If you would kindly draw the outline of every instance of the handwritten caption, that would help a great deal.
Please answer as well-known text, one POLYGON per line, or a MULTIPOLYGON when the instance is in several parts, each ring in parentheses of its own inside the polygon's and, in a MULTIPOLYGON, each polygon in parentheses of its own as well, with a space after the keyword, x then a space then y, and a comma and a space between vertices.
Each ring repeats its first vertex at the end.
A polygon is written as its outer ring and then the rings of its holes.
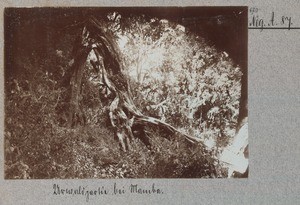
POLYGON ((108 195, 124 195, 128 194, 143 195, 159 195, 164 194, 164 192, 160 187, 159 189, 155 183, 149 186, 142 186, 138 184, 132 184, 125 186, 120 185, 116 183, 115 183, 111 186, 99 186, 95 188, 92 188, 88 186, 69 187, 65 187, 58 184, 53 184, 53 195, 60 196, 81 196, 85 198, 86 202, 90 202, 89 201, 92 197, 96 197, 108 195))
POLYGON ((285 29, 289 30, 294 29, 300 29, 300 28, 297 28, 293 27, 294 23, 294 19, 290 16, 284 15, 280 15, 274 12, 275 11, 270 12, 270 14, 263 18, 259 16, 259 9, 256 7, 253 7, 249 8, 249 28, 252 29, 258 29, 261 31, 263 31, 265 29, 285 29))

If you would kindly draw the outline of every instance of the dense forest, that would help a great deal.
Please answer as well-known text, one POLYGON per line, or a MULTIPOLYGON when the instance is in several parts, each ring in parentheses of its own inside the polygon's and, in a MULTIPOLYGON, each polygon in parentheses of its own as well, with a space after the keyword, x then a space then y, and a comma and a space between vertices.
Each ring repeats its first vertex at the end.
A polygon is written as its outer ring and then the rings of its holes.
POLYGON ((204 9, 199 15, 195 9, 137 8, 103 8, 65 9, 61 8, 5 9, 5 177, 9 179, 80 178, 210 178, 227 177, 226 167, 218 159, 223 149, 231 143, 239 128, 242 120, 247 114, 246 107, 247 97, 247 66, 245 36, 247 17, 236 15, 240 10, 233 8, 204 9))

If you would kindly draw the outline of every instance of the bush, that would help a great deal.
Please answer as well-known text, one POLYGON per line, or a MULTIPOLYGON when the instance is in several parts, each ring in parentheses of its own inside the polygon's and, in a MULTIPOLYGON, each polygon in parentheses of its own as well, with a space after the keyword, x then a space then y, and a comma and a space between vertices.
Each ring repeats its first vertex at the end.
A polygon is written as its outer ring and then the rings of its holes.
MULTIPOLYGON (((132 151, 125 153, 121 151, 112 128, 109 122, 105 103, 100 100, 99 88, 91 79, 93 74, 89 64, 87 63, 82 84, 82 98, 80 103, 87 119, 86 125, 73 128, 67 127, 68 116, 65 111, 68 107, 70 68, 72 61, 72 47, 76 35, 62 34, 55 44, 50 44, 43 54, 23 51, 17 61, 18 73, 5 78, 5 179, 83 178, 202 178, 226 177, 225 170, 218 164, 217 155, 219 151, 218 147, 224 147, 233 135, 237 119, 239 106, 241 73, 224 54, 204 44, 203 40, 184 31, 179 25, 163 22, 157 19, 150 19, 136 18, 137 23, 149 30, 156 28, 152 37, 143 38, 141 32, 139 38, 139 44, 135 44, 129 31, 134 32, 134 27, 119 33, 114 33, 116 37, 129 39, 121 50, 125 67, 124 72, 130 79, 134 102, 144 114, 159 118, 175 126, 184 132, 202 139, 212 139, 216 141, 215 149, 208 150, 201 146, 190 145, 177 136, 169 136, 164 132, 152 127, 148 128, 153 146, 150 151, 138 138, 132 142, 132 151), (137 63, 137 54, 140 45, 145 51, 137 63), (147 66, 137 72, 136 68, 137 64, 147 66), (151 58, 156 53, 162 54, 159 59, 151 58)), ((54 33, 49 33, 49 38, 54 39, 54 33)))

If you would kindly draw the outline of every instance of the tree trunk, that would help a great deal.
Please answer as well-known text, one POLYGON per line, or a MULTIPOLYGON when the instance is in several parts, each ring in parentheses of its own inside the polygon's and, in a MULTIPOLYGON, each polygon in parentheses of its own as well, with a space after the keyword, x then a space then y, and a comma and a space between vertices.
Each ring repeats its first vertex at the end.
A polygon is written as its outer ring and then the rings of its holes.
POLYGON ((90 50, 86 47, 82 46, 83 39, 79 38, 75 40, 75 44, 73 50, 73 55, 75 56, 73 64, 72 63, 71 67, 70 86, 70 96, 69 105, 68 122, 68 126, 71 127, 75 127, 80 124, 80 125, 84 125, 86 121, 86 118, 81 106, 82 94, 81 96, 82 88, 82 81, 85 65, 86 59, 90 50))
POLYGON ((71 82, 72 88, 72 95, 71 102, 73 113, 72 118, 81 118, 80 112, 82 113, 80 109, 80 86, 85 61, 88 53, 93 49, 97 57, 97 62, 91 64, 99 71, 99 76, 102 80, 105 87, 112 93, 109 105, 109 117, 112 125, 118 138, 123 151, 130 150, 130 142, 134 136, 139 137, 147 146, 151 147, 149 137, 146 133, 145 128, 148 124, 154 125, 169 131, 170 133, 182 136, 188 141, 194 143, 201 143, 199 139, 182 133, 174 127, 158 119, 146 116, 142 114, 133 102, 127 78, 122 74, 123 66, 119 56, 119 51, 113 37, 95 18, 91 17, 86 23, 82 37, 82 41, 83 43, 90 45, 86 47, 91 49, 87 52, 82 52, 83 54, 78 56, 74 66, 76 66, 71 82))
POLYGON ((77 63, 76 61, 73 66, 74 66, 74 71, 70 81, 71 89, 70 103, 69 112, 69 120, 68 118, 69 127, 76 127, 78 124, 83 125, 85 124, 85 116, 83 112, 80 104, 81 100, 82 83, 82 79, 84 71, 84 66, 85 60, 83 59, 79 59, 77 63))

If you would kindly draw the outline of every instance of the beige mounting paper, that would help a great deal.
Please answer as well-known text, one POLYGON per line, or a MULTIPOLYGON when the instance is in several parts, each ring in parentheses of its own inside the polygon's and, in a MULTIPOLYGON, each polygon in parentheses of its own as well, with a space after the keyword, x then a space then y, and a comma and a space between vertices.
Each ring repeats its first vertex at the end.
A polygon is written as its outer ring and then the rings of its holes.
MULTIPOLYGON (((3 12, 5 7, 30 7, 61 6, 65 7, 74 6, 91 6, 95 7, 112 6, 227 6, 248 6, 249 27, 253 26, 260 29, 248 29, 248 96, 249 120, 250 168, 249 177, 245 179, 140 179, 78 180, 4 180, 4 131, 4 70, 2 66, 0 78, 2 83, 1 111, 2 115, 1 119, 0 162, 0 205, 15 204, 300 204, 299 176, 300 164, 299 158, 300 154, 299 131, 300 98, 299 94, 300 86, 299 78, 300 74, 300 29, 262 29, 262 20, 269 23, 273 13, 281 22, 283 17, 289 17, 284 21, 292 23, 288 26, 300 28, 300 3, 296 0, 287 2, 277 1, 216 1, 111 1, 31 1, 21 0, 19 1, 4 1, 0 2, 2 15, 1 19, 2 23, 0 35, 2 48, 4 44, 3 12), (155 186, 163 191, 163 194, 156 195, 138 194, 101 195, 95 196, 91 192, 87 203, 86 196, 76 195, 57 196, 53 194, 54 186, 59 186, 63 188, 73 188, 93 190, 103 187, 113 188, 116 184, 120 189, 136 184, 147 187, 155 186)), ((1 48, 2 65, 4 57, 3 50, 1 48)))

